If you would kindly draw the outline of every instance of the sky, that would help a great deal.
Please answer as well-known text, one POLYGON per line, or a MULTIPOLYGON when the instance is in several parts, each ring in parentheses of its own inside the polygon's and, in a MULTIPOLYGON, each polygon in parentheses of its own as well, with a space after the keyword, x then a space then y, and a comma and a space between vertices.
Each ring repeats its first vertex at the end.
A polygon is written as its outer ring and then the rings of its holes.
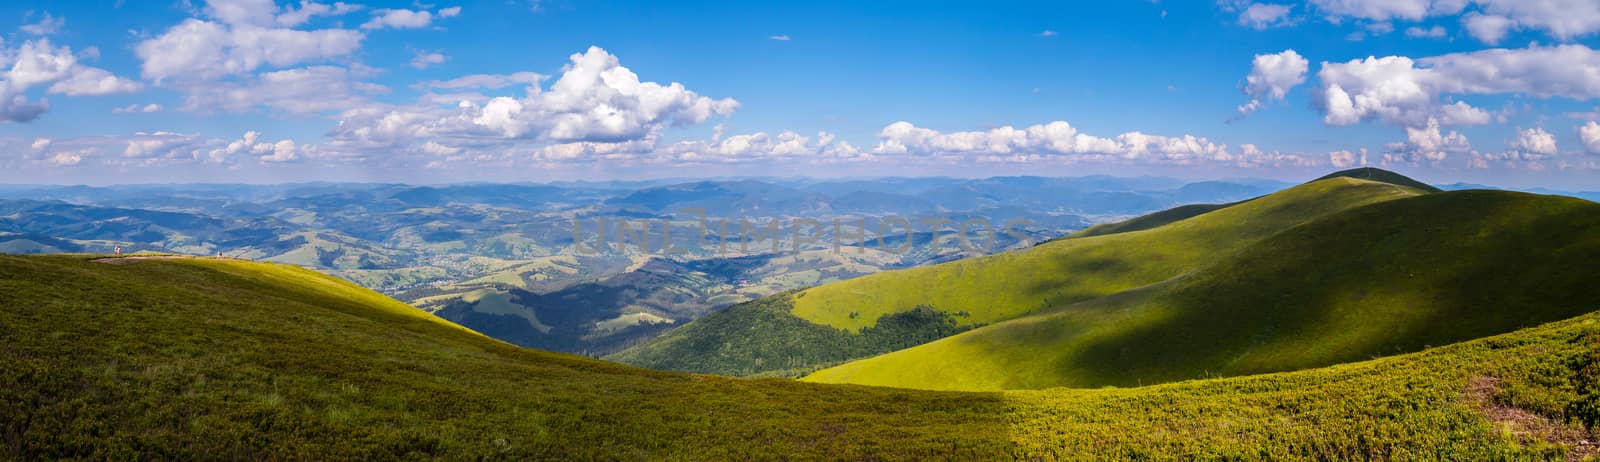
POLYGON ((1600 191, 1600 0, 1411 0, 1003 2, 594 2, 579 0, 493 0, 431 3, 240 0, 7 1, 0 9, 0 183, 71 184, 345 181, 436 183, 756 176, 874 177, 885 176, 1111 175, 1302 180, 1342 168, 1376 165, 1433 181, 1600 191))

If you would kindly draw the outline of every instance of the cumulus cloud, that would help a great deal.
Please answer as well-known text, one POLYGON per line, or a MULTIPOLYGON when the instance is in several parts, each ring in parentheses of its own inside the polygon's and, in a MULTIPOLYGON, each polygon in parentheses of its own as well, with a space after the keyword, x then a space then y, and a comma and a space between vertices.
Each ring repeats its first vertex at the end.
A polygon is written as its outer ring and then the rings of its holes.
POLYGON ((1585 124, 1577 128, 1578 134, 1585 151, 1590 154, 1600 154, 1600 122, 1590 121, 1585 124))
POLYGON ((888 125, 878 133, 879 142, 868 152, 881 156, 905 155, 968 158, 980 160, 1015 161, 1035 161, 1054 160, 1062 162, 1095 161, 1157 162, 1185 164, 1208 161, 1247 165, 1300 165, 1316 162, 1296 155, 1264 151, 1253 146, 1242 146, 1239 152, 1230 151, 1226 145, 1193 135, 1173 136, 1153 135, 1135 131, 1107 138, 1082 133, 1065 121, 1055 121, 1020 129, 1008 126, 982 131, 944 133, 902 121, 888 125))
POLYGON ((1506 36, 1515 25, 1511 19, 1502 16, 1488 15, 1473 13, 1465 16, 1462 21, 1464 27, 1472 37, 1491 45, 1496 45, 1506 36))
POLYGON ((449 18, 459 15, 461 7, 448 7, 440 10, 436 13, 423 10, 391 9, 374 10, 372 19, 362 25, 361 29, 380 29, 384 28, 405 29, 423 28, 432 25, 435 19, 449 18))
POLYGON ((273 21, 277 26, 286 27, 296 27, 317 16, 340 16, 364 9, 359 5, 348 4, 341 2, 336 2, 332 4, 326 4, 302 0, 297 8, 285 7, 279 10, 273 21))
POLYGON ((1362 148, 1355 152, 1348 150, 1333 151, 1329 153, 1329 163, 1336 168, 1346 168, 1358 165, 1365 165, 1368 163, 1367 158, 1368 153, 1366 148, 1362 148))
POLYGON ((116 76, 109 72, 102 69, 83 66, 76 66, 69 76, 52 84, 48 89, 49 93, 63 94, 71 96, 101 95, 136 92, 143 86, 137 82, 116 76))
POLYGON ((1455 5, 1464 2, 1457 0, 1311 0, 1311 4, 1316 7, 1318 11, 1331 17, 1351 17, 1378 21, 1399 20, 1420 20, 1434 14, 1450 14, 1460 11, 1460 7, 1455 5))
POLYGON ((1543 32, 1558 40, 1568 40, 1600 32, 1600 3, 1587 0, 1310 0, 1316 10, 1331 19, 1354 18, 1378 21, 1398 20, 1419 21, 1434 17, 1461 16, 1462 26, 1474 37, 1488 44, 1498 43, 1512 30, 1530 30, 1543 32))
POLYGON ((64 152, 57 152, 46 159, 46 163, 59 166, 70 166, 79 165, 85 156, 90 154, 90 151, 66 151, 64 152))
POLYGON ((196 19, 187 19, 156 37, 140 42, 134 49, 142 61, 142 75, 159 83, 169 79, 206 80, 249 73, 265 66, 283 67, 346 56, 358 49, 363 38, 360 32, 340 29, 302 30, 213 22, 196 19))
POLYGON ((523 140, 565 144, 586 142, 597 143, 620 143, 652 138, 666 128, 699 124, 717 116, 727 116, 738 109, 738 102, 730 98, 716 99, 700 95, 678 83, 662 84, 644 81, 604 50, 594 46, 582 53, 573 54, 557 80, 546 90, 537 85, 543 77, 533 73, 468 76, 448 81, 420 83, 424 88, 484 88, 526 83, 525 97, 496 96, 483 103, 463 99, 450 107, 426 105, 408 106, 367 106, 343 112, 333 133, 332 149, 384 149, 413 146, 438 137, 502 144, 523 140))
POLYGON ((1246 78, 1242 91, 1252 100, 1236 109, 1241 117, 1248 115, 1262 107, 1267 101, 1282 100, 1292 88, 1305 82, 1309 62, 1291 49, 1279 53, 1256 55, 1252 63, 1252 69, 1246 78))
POLYGON ((107 71, 79 63, 77 57, 68 46, 52 46, 48 39, 27 40, 14 49, 0 49, 0 122, 31 122, 49 109, 49 102, 45 100, 34 101, 26 94, 30 88, 49 84, 45 92, 70 96, 102 95, 138 91, 142 86, 136 82, 116 76, 107 71))
POLYGON ((361 6, 338 2, 331 4, 302 0, 297 7, 291 4, 280 8, 274 0, 206 0, 205 15, 227 24, 239 26, 272 27, 296 27, 317 16, 339 16, 361 10, 361 6))
POLYGON ((213 163, 223 163, 240 154, 254 155, 259 161, 270 163, 295 161, 299 158, 299 149, 294 141, 286 139, 274 142, 262 141, 260 131, 247 131, 238 139, 229 142, 225 145, 208 151, 204 160, 213 163))
POLYGON ((1288 5, 1261 3, 1247 5, 1240 13, 1237 21, 1240 25, 1260 30, 1276 27, 1291 25, 1290 14, 1292 8, 1288 5))
POLYGON ((1384 164, 1403 163, 1413 164, 1426 162, 1436 164, 1444 161, 1452 155, 1460 155, 1475 154, 1467 137, 1455 131, 1441 132, 1440 123, 1435 119, 1429 119, 1422 127, 1406 127, 1407 138, 1405 142, 1388 144, 1388 151, 1384 156, 1384 164))
POLYGON ((22 123, 29 122, 37 118, 49 109, 49 102, 44 100, 38 101, 30 100, 23 92, 7 82, 0 81, 0 123, 22 123))
POLYGON ((1324 63, 1317 76, 1322 84, 1317 101, 1325 115, 1324 122, 1333 125, 1347 125, 1366 120, 1377 120, 1409 127, 1421 127, 1431 120, 1447 125, 1487 123, 1491 118, 1487 112, 1459 101, 1448 104, 1441 102, 1444 95, 1519 94, 1547 98, 1593 99, 1600 96, 1600 53, 1583 45, 1533 46, 1522 49, 1493 49, 1416 59, 1401 56, 1373 57, 1341 63, 1324 63))
POLYGON ((1519 130, 1517 138, 1508 143, 1511 149, 1524 152, 1546 156, 1555 155, 1558 151, 1555 136, 1540 128, 1532 128, 1524 130, 1519 130))
POLYGON ((285 67, 347 56, 357 50, 364 37, 361 32, 334 28, 313 30, 294 29, 313 17, 322 15, 337 16, 360 10, 359 6, 342 3, 327 4, 304 1, 296 8, 286 6, 281 8, 272 0, 209 0, 204 10, 209 19, 188 18, 157 36, 142 41, 135 46, 135 53, 142 60, 141 69, 144 77, 159 82, 170 79, 205 80, 247 74, 265 66, 285 67))

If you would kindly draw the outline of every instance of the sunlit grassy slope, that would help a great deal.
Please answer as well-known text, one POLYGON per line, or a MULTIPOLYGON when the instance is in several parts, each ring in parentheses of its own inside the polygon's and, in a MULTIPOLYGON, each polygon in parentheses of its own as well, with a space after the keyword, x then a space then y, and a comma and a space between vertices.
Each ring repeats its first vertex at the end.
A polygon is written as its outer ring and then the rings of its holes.
POLYGON ((1286 231, 1183 278, 978 329, 932 343, 820 371, 807 380, 936 389, 981 390, 1150 384, 1210 376, 1227 376, 1318 367, 1491 335, 1582 314, 1600 307, 1600 204, 1572 198, 1496 191, 1464 191, 1424 195, 1343 211, 1286 231))
POLYGON ((650 368, 733 375, 768 373, 792 375, 892 351, 972 327, 1013 318, 1039 310, 1084 301, 1162 281, 1194 270, 1280 231, 1327 214, 1367 204, 1421 195, 1421 190, 1379 182, 1339 177, 1318 181, 1152 229, 1054 241, 1021 250, 925 267, 885 272, 799 291, 782 300, 738 305, 698 319, 650 341, 606 358, 616 361, 650 368), (887 338, 884 329, 862 330, 886 321, 912 336, 887 338), (778 306, 793 306, 787 310, 774 310, 778 306))
POLYGON ((1584 425, 1600 416, 1600 325, 1594 315, 1418 353, 1307 371, 1124 389, 959 393, 737 379, 642 370, 573 356, 521 349, 468 332, 341 281, 283 265, 197 260, 144 260, 105 265, 82 256, 0 257, 0 459, 207 459, 714 460, 1281 459, 1391 459, 1418 460, 1554 459, 1583 454, 1584 425))
POLYGON ((1061 239, 1081 238, 1143 230, 1153 228, 1225 208, 1235 204, 1189 204, 1140 216, 1122 221, 1098 224, 1071 234, 1061 239))
POLYGON ((873 325, 880 316, 927 305, 943 311, 971 313, 963 322, 988 323, 1013 318, 1036 310, 1091 299, 1161 281, 1193 270, 1214 259, 1290 227, 1333 212, 1372 203, 1418 195, 1420 191, 1387 183, 1341 178, 1334 178, 1305 184, 1252 201, 1149 230, 1051 242, 1022 251, 1011 252, 926 267, 887 272, 805 290, 796 295, 793 314, 815 323, 854 330, 873 325))

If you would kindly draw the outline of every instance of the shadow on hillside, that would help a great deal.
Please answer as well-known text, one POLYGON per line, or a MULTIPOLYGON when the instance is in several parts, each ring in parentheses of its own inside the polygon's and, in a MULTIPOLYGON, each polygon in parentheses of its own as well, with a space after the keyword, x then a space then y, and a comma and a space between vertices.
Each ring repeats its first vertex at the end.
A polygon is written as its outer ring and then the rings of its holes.
POLYGON ((1055 363, 1060 370, 1082 371, 1083 386, 1148 384, 1212 376, 1228 376, 1309 368, 1420 350, 1564 319, 1600 308, 1600 292, 1593 288, 1600 270, 1600 205, 1575 200, 1510 193, 1472 191, 1431 195, 1359 208, 1286 231, 1184 280, 1170 291, 1147 300, 1163 314, 1124 326, 1096 326, 1126 331, 1097 337, 1055 363))

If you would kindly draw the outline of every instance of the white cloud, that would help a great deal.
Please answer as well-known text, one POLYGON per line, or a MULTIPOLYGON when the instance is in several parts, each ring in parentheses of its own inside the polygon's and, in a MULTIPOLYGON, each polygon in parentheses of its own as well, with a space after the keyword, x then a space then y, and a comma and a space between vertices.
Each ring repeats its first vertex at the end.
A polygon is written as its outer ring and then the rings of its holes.
POLYGON ((1461 15, 1463 25, 1473 37, 1490 44, 1498 43, 1512 30, 1531 30, 1543 32, 1556 39, 1565 41, 1600 32, 1600 3, 1589 0, 1311 0, 1317 10, 1332 19, 1354 18, 1378 21, 1398 20, 1421 21, 1429 18, 1461 15))
POLYGON ((1045 38, 1057 36, 1058 34, 1056 31, 1047 29, 1037 34, 1040 37, 1045 37, 1045 38))
POLYGON ((270 162, 274 163, 294 161, 298 159, 297 147, 295 142, 291 140, 282 140, 270 145, 270 149, 260 149, 262 145, 258 145, 254 152, 260 155, 259 160, 263 162, 270 162))
POLYGON ((5 80, 15 87, 22 89, 45 83, 52 82, 67 77, 76 64, 76 58, 68 47, 52 47, 48 38, 35 41, 26 41, 14 53, 10 70, 5 73, 5 80))
POLYGON ((453 155, 461 153, 463 148, 449 146, 433 141, 428 141, 421 146, 421 151, 427 154, 442 156, 453 155))
POLYGON ((985 131, 943 133, 902 121, 888 125, 878 133, 879 143, 868 152, 881 156, 908 155, 998 161, 1052 161, 1063 162, 1096 161, 1173 163, 1220 162, 1244 166, 1253 165, 1307 164, 1317 162, 1295 155, 1264 151, 1251 145, 1236 153, 1229 150, 1227 146, 1194 135, 1172 136, 1153 135, 1135 131, 1108 138, 1081 133, 1065 121, 1056 121, 1021 129, 1005 126, 985 131))
POLYGON ((412 68, 421 69, 425 69, 433 65, 441 64, 447 61, 448 58, 444 54, 436 52, 429 52, 418 50, 409 64, 412 68))
POLYGON ((1247 6, 1240 13, 1238 20, 1240 25, 1260 30, 1275 27, 1287 26, 1293 23, 1290 19, 1291 6, 1278 4, 1256 3, 1247 6))
POLYGON ((347 56, 359 48, 363 35, 357 31, 338 29, 304 30, 264 27, 247 24, 218 23, 194 19, 188 19, 154 38, 142 41, 134 49, 142 61, 142 75, 159 83, 168 79, 207 80, 250 73, 264 66, 283 67, 347 56))
POLYGON ((786 42, 791 40, 790 36, 786 34, 782 34, 778 35, 768 36, 769 40, 786 42))
MULTIPOLYGON (((665 128, 703 123, 714 116, 726 116, 738 109, 738 102, 730 98, 714 99, 697 94, 678 83, 664 84, 643 81, 603 49, 592 47, 583 53, 573 54, 559 77, 547 91, 531 83, 524 98, 495 97, 482 104, 464 100, 453 108, 425 106, 362 109, 345 113, 334 135, 346 142, 360 145, 375 142, 383 144, 403 143, 412 138, 441 135, 500 140, 533 139, 557 142, 616 142, 645 138, 665 128)), ((520 73, 507 76, 470 76, 451 81, 423 83, 431 88, 461 88, 538 81, 538 74, 520 73)))
POLYGON ((1435 25, 1429 28, 1425 28, 1414 26, 1407 28, 1405 32, 1406 36, 1414 38, 1443 38, 1447 36, 1447 32, 1445 28, 1439 25, 1435 25))
POLYGON ((26 40, 15 49, 0 48, 0 66, 10 66, 0 70, 0 123, 27 122, 34 120, 50 108, 48 100, 33 101, 26 94, 31 87, 47 84, 54 84, 45 89, 48 93, 72 96, 99 95, 136 91, 141 87, 138 83, 118 77, 105 70, 81 64, 70 48, 52 46, 48 39, 26 40))
POLYGON ((1468 139, 1463 135, 1455 131, 1445 133, 1441 131, 1439 122, 1435 119, 1429 119, 1422 127, 1406 127, 1407 141, 1388 145, 1388 151, 1384 156, 1384 163, 1419 163, 1423 162, 1438 163, 1444 161, 1452 155, 1475 154, 1468 139))
POLYGON ((474 74, 443 81, 430 81, 419 83, 416 88, 443 89, 472 89, 479 88, 496 89, 518 84, 529 85, 542 81, 546 77, 540 74, 531 72, 518 72, 509 74, 474 74))
POLYGON ((74 67, 73 72, 66 78, 51 85, 48 90, 51 93, 73 96, 102 95, 136 92, 144 87, 137 82, 116 76, 106 70, 79 65, 74 67))
POLYGON ((65 22, 64 18, 52 16, 49 12, 43 12, 39 21, 35 23, 24 24, 19 28, 25 32, 34 35, 44 36, 45 35, 52 35, 60 31, 65 22))
POLYGON ((78 140, 79 143, 90 143, 94 145, 106 145, 123 144, 121 159, 126 162, 132 162, 136 165, 150 165, 158 163, 191 161, 202 156, 204 148, 218 141, 205 138, 195 134, 186 134, 162 131, 155 132, 138 132, 131 136, 106 138, 93 140, 78 140))
POLYGON ((1534 46, 1523 49, 1493 49, 1416 59, 1398 56, 1374 57, 1342 63, 1324 63, 1318 74, 1322 86, 1317 100, 1328 124, 1345 125, 1373 119, 1409 127, 1420 127, 1434 119, 1445 125, 1488 123, 1489 113, 1460 101, 1446 105, 1440 101, 1444 95, 1518 94, 1543 98, 1562 97, 1581 100, 1600 97, 1600 53, 1582 45, 1547 46, 1534 46))
POLYGON ((282 27, 296 27, 308 21, 315 16, 341 16, 353 12, 361 10, 363 6, 337 2, 331 5, 302 0, 296 10, 285 6, 274 19, 275 24, 282 27))
POLYGON ((1590 121, 1577 127, 1578 134, 1585 151, 1590 154, 1600 154, 1600 122, 1593 121, 1590 121))
MULTIPOLYGON (((1379 21, 1385 21, 1398 19, 1415 21, 1420 20, 1432 14, 1444 14, 1450 12, 1452 4, 1463 2, 1458 0, 1311 0, 1311 4, 1317 7, 1318 11, 1333 17, 1351 17, 1379 21)), ((1459 12, 1459 6, 1453 10, 1459 12)))
POLYGON ((63 152, 58 152, 46 159, 46 163, 59 166, 71 166, 78 165, 88 153, 84 151, 65 151, 63 152))
POLYGON ((384 28, 405 29, 411 29, 428 27, 434 22, 435 18, 448 18, 458 15, 461 10, 460 6, 440 9, 437 14, 424 10, 390 9, 381 9, 373 11, 373 18, 361 26, 362 29, 380 29, 384 28))
POLYGON ((1540 128, 1532 128, 1524 130, 1519 130, 1517 137, 1509 143, 1510 148, 1520 151, 1547 156, 1556 154, 1558 151, 1555 136, 1540 128))
POLYGON ((1247 76, 1243 91, 1252 100, 1236 109, 1242 117, 1252 113, 1268 102, 1283 99, 1292 88, 1305 82, 1309 62, 1293 50, 1286 50, 1280 53, 1255 55, 1252 64, 1252 69, 1247 76))
POLYGON ((299 153, 300 149, 294 141, 286 139, 275 142, 262 141, 260 132, 251 130, 245 133, 238 139, 206 152, 204 159, 212 163, 225 163, 237 154, 249 154, 255 156, 259 161, 267 163, 289 162, 299 159, 299 153))
POLYGON ((22 93, 22 89, 17 88, 8 82, 0 81, 0 123, 23 123, 32 121, 41 115, 49 109, 49 104, 47 100, 35 101, 30 100, 22 93))
POLYGON ((350 69, 334 66, 312 66, 262 73, 253 77, 236 81, 209 82, 189 85, 182 111, 209 111, 246 112, 263 107, 294 114, 311 114, 329 111, 341 111, 367 103, 370 95, 386 93, 388 89, 384 86, 359 81, 373 71, 363 68, 350 69))
POLYGON ((1498 44, 1510 31, 1514 24, 1512 20, 1503 16, 1487 15, 1474 13, 1466 15, 1463 19, 1463 25, 1471 36, 1485 43, 1492 45, 1498 44))
POLYGON ((158 112, 162 109, 161 105, 153 103, 143 105, 133 104, 113 109, 113 113, 151 113, 158 112))
POLYGON ((1336 168, 1346 168, 1358 165, 1367 165, 1367 148, 1360 148, 1357 153, 1347 150, 1334 151, 1329 153, 1329 164, 1336 168))

